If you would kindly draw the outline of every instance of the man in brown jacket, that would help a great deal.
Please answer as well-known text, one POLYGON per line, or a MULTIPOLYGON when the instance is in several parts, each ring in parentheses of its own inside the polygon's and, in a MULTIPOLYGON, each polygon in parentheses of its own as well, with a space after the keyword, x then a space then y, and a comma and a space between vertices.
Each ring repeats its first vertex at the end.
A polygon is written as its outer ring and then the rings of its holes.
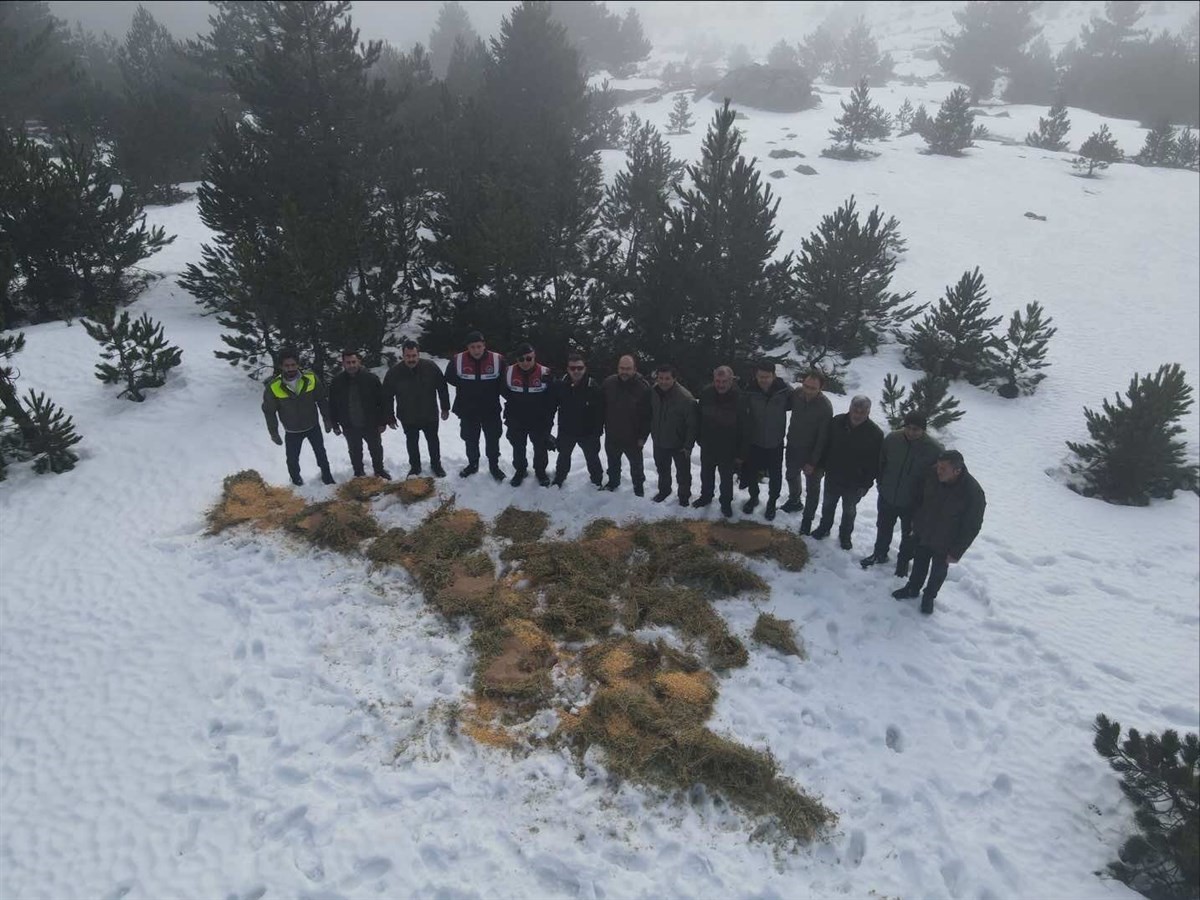
POLYGON ((604 409, 605 448, 607 459, 607 477, 606 490, 615 491, 620 484, 622 472, 622 457, 628 458, 634 494, 639 497, 644 495, 644 471, 643 448, 650 431, 650 385, 637 371, 635 358, 631 355, 624 355, 618 360, 617 373, 606 378, 602 386, 604 409))

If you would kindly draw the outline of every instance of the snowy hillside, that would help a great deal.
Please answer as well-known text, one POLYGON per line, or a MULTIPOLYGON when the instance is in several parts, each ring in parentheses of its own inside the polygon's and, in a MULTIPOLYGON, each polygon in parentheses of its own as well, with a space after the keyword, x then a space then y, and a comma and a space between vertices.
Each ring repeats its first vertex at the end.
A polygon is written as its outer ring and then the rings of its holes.
MULTIPOLYGON (((852 554, 824 541, 802 574, 753 563, 772 586, 768 600, 725 600, 718 610, 744 639, 761 609, 802 625, 806 662, 753 646, 749 665, 723 678, 713 729, 776 754, 782 769, 841 816, 829 839, 789 855, 749 839, 753 825, 710 796, 668 797, 608 782, 599 756, 579 771, 567 752, 511 755, 455 735, 446 718, 471 687, 469 637, 430 611, 407 577, 247 531, 204 537, 204 518, 227 474, 253 467, 278 484, 286 480, 282 451, 269 441, 259 409, 260 386, 213 356, 221 331, 174 282, 207 237, 192 201, 149 214, 179 239, 147 264, 165 277, 138 301, 184 350, 183 367, 142 405, 119 400, 91 375, 97 348, 80 327, 54 323, 26 329, 21 385, 47 391, 73 415, 84 438, 78 468, 55 478, 14 466, 0 496, 0 897, 630 897, 1136 897, 1121 884, 1097 877, 1132 822, 1113 775, 1091 748, 1091 722, 1098 711, 1143 730, 1200 726, 1200 501, 1190 493, 1144 508, 1119 508, 1072 494, 1058 479, 1068 440, 1085 438, 1082 411, 1164 362, 1182 362, 1194 386, 1200 375, 1200 180, 1194 172, 1116 165, 1094 180, 1072 177, 1068 155, 986 141, 960 159, 925 156, 915 135, 879 145, 880 158, 852 164, 819 158, 843 92, 825 89, 821 109, 785 115, 746 110, 745 144, 780 197, 785 252, 849 195, 899 218, 907 246, 894 285, 926 302, 978 264, 1000 314, 1038 299, 1058 325, 1048 377, 1034 397, 1008 401, 959 383, 965 418, 947 435, 989 495, 984 532, 945 586, 932 619, 890 598, 891 573, 859 569, 874 533, 874 494, 862 501, 852 554), (787 148, 805 158, 769 160, 770 150, 787 148)), ((570 537, 592 519, 676 515, 628 493, 595 493, 578 461, 565 492, 454 478, 465 457, 453 421, 442 428, 446 494, 489 518, 510 504, 545 510, 570 537)), ((878 399, 885 372, 911 377, 891 345, 851 367, 851 387, 878 399)), ((1021 140, 1043 109, 997 106, 984 121, 994 135, 1021 140)), ((953 85, 876 88, 875 99, 893 112, 905 97, 933 108, 953 85)), ((676 156, 694 161, 714 102, 700 101, 692 134, 670 137, 676 156)), ((1135 151, 1145 134, 1135 123, 1107 120, 1122 148, 1135 151)), ((385 525, 413 525, 433 506, 387 509, 385 525)), ((629 107, 663 128, 672 98, 629 107)), ((384 443, 391 472, 405 471, 403 441, 390 431, 384 443)), ((1071 109, 1075 147, 1102 119, 1071 109)), ((337 479, 351 475, 342 441, 328 438, 337 479)), ((1186 422, 1193 454, 1200 438, 1200 414, 1186 422)), ((326 498, 332 490, 309 480, 304 497, 326 498)), ((609 177, 624 163, 620 152, 604 158, 609 177)))

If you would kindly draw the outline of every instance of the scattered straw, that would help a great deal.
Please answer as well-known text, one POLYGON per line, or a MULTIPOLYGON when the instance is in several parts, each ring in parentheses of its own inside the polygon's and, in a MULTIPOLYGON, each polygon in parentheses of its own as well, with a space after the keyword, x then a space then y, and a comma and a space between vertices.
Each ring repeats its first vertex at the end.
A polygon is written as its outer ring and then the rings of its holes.
POLYGON ((364 506, 356 502, 334 500, 315 504, 304 509, 293 519, 289 526, 292 531, 315 545, 345 553, 356 551, 361 542, 380 533, 379 526, 364 506))
POLYGON ((540 540, 549 524, 549 516, 546 512, 525 510, 510 505, 495 518, 493 530, 496 536, 516 542, 528 542, 540 540))
POLYGON ((251 523, 260 530, 282 528, 305 508, 306 501, 287 488, 268 486, 257 471, 245 470, 224 479, 222 498, 208 514, 209 534, 216 534, 228 528, 245 523, 251 523))
POLYGON ((806 658, 802 647, 797 641, 794 633, 792 621, 777 618, 767 613, 761 613, 757 619, 751 637, 757 642, 773 648, 786 655, 791 655, 806 658))

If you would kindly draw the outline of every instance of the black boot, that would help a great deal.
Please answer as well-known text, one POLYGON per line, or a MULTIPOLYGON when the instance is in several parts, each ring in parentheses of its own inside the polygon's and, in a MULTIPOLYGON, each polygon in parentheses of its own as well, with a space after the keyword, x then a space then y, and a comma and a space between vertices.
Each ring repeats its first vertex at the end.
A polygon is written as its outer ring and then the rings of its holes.
POLYGON ((731 518, 733 514, 732 503, 724 500, 720 505, 720 511, 722 516, 726 518, 731 518))
POLYGON ((776 500, 772 499, 768 499, 764 512, 764 518, 768 521, 773 521, 776 516, 776 500))
POLYGON ((679 506, 686 508, 690 506, 690 494, 686 495, 680 495, 678 499, 679 506))
POLYGON ((885 563, 889 561, 889 556, 886 552, 882 553, 875 552, 860 561, 860 565, 865 569, 877 564, 885 563))
POLYGON ((798 533, 803 536, 807 536, 811 535, 811 527, 812 523, 810 518, 803 519, 798 533))
POLYGON ((633 487, 633 492, 636 497, 644 497, 644 484, 635 484, 633 487))
POLYGON ((415 463, 411 465, 406 477, 413 477, 418 476, 422 473, 422 468, 420 464, 415 463))
POLYGON ((291 477, 292 483, 297 486, 302 486, 304 483, 303 479, 300 475, 296 475, 291 477))
POLYGON ((374 475, 384 480, 390 481, 392 477, 388 471, 384 468, 374 469, 374 475))
POLYGON ((913 599, 919 596, 919 590, 905 585, 905 586, 891 593, 895 600, 902 600, 913 599))
POLYGON ((908 560, 900 559, 897 563, 894 573, 896 577, 902 577, 907 578, 909 575, 910 564, 908 560))
POLYGON ((475 474, 479 471, 479 465, 478 461, 468 462, 468 465, 461 470, 459 474, 461 478, 469 477, 475 474))
POLYGON ((694 508, 698 509, 708 507, 712 502, 713 498, 710 496, 701 496, 691 504, 693 509, 694 508))
POLYGON ((553 480, 552 484, 556 487, 562 488, 565 482, 565 477, 561 476, 556 476, 553 480))
POLYGON ((934 603, 935 597, 927 594, 922 596, 922 601, 920 607, 920 613, 927 615, 931 615, 934 610, 934 603))
POLYGON ((851 538, 844 535, 839 537, 840 547, 844 550, 850 551, 853 547, 851 538))
POLYGON ((751 514, 756 508, 758 504, 758 496, 752 496, 744 502, 741 509, 744 514, 751 514))
POLYGON ((502 482, 506 476, 504 471, 500 467, 497 461, 489 461, 489 471, 494 480, 498 482, 502 482))
POLYGON ((431 471, 434 476, 440 478, 446 477, 446 473, 439 461, 438 462, 431 463, 431 471))
POLYGON ((668 489, 664 490, 660 489, 651 500, 655 503, 660 503, 666 500, 671 495, 671 491, 668 489))
POLYGON ((334 485, 336 482, 329 469, 324 469, 322 472, 322 483, 328 485, 334 485))
POLYGON ((615 492, 618 488, 620 482, 616 480, 610 479, 603 486, 603 490, 610 492, 615 492))
POLYGON ((526 470, 518 469, 514 473, 509 482, 510 486, 515 487, 519 487, 525 479, 527 474, 526 470))
POLYGON ((545 487, 551 486, 551 481, 546 472, 542 471, 543 472, 536 472, 535 475, 537 481, 540 486, 545 487))
POLYGON ((803 505, 803 502, 801 498, 796 496, 789 496, 785 503, 780 507, 783 512, 788 513, 792 513, 801 510, 803 505))
POLYGON ((829 535, 830 529, 824 526, 820 526, 814 531, 812 531, 810 536, 815 540, 822 540, 829 535))

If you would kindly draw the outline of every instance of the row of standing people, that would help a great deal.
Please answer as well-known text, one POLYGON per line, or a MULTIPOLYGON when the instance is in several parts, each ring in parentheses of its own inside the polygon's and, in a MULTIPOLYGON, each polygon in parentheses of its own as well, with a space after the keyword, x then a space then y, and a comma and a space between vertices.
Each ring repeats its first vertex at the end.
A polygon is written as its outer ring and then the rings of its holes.
POLYGON ((444 371, 421 355, 414 341, 404 344, 402 360, 381 380, 362 367, 358 353, 347 352, 326 396, 313 372, 301 372, 295 352, 280 354, 280 374, 265 385, 263 407, 273 439, 280 444, 277 421, 284 422, 289 473, 299 485, 299 450, 305 438, 311 442, 326 484, 332 482, 317 416, 319 411, 328 431, 345 435, 355 476, 364 475, 363 443, 368 447, 376 476, 391 477, 383 467, 382 435, 388 427, 405 430, 411 477, 422 472, 420 438, 425 437, 433 475, 443 477, 437 427, 453 413, 458 417, 468 463, 459 475, 466 478, 480 471, 482 437, 491 475, 498 481, 508 477, 500 466, 500 439, 506 425, 514 469, 510 484, 517 487, 527 478, 531 446, 535 479, 544 486, 565 484, 575 447, 581 448, 592 484, 612 492, 619 488, 626 460, 635 495, 644 495, 644 446, 649 439, 658 479, 655 503, 673 495, 673 474, 680 505, 703 509, 717 497, 723 516, 731 517, 735 478, 749 494, 741 509, 749 515, 759 507, 761 478, 768 482, 764 517, 773 521, 784 483, 789 495, 779 510, 802 513, 800 532, 819 540, 830 534, 840 505, 839 543, 849 551, 858 504, 873 485, 878 485, 878 516, 874 551, 861 561, 864 568, 887 561, 897 522, 901 531, 896 575, 910 579, 895 598, 922 596, 922 611, 929 613, 949 567, 963 555, 982 525, 985 495, 956 451, 944 451, 926 432, 924 417, 910 413, 901 429, 886 436, 870 418, 871 400, 855 396, 846 414, 834 415, 820 372, 809 372, 794 389, 776 375, 772 363, 758 363, 748 387, 739 388, 731 368, 719 366, 697 399, 677 380, 669 363, 656 368, 653 385, 639 374, 632 355, 621 356, 615 373, 601 381, 590 375, 582 355, 570 356, 566 374, 556 380, 528 343, 517 348, 513 366, 487 347, 481 333, 468 334, 465 349, 451 357, 444 371), (700 446, 700 491, 691 501, 693 447, 700 446), (549 472, 549 452, 558 450, 552 479, 549 472), (602 437, 607 472, 599 459, 602 437), (451 407, 448 383, 457 389, 451 407))

